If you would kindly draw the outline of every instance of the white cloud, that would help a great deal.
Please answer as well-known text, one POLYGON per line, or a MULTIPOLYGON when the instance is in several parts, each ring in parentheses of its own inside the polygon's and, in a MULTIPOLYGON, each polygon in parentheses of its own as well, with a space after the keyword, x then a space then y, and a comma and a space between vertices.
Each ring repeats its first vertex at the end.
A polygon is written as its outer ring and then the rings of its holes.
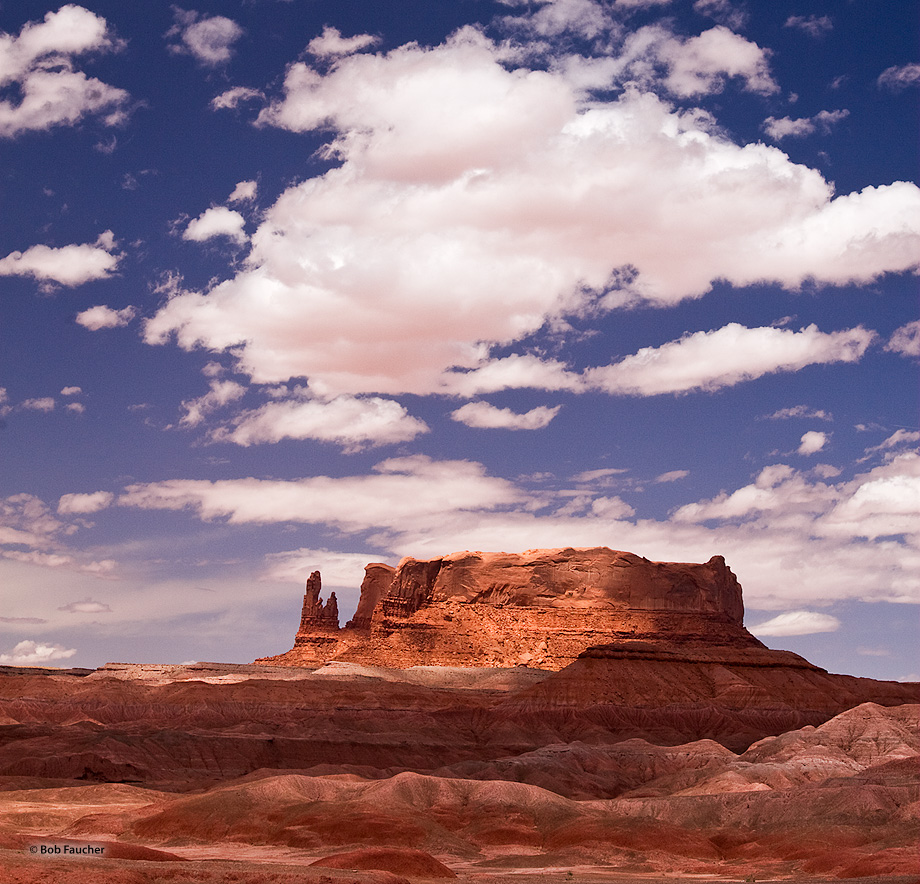
POLYGON ((42 131, 61 125, 73 125, 90 115, 103 115, 103 122, 110 125, 124 120, 128 93, 74 69, 73 57, 84 53, 110 51, 118 46, 109 34, 106 20, 79 6, 68 4, 53 12, 48 12, 42 22, 31 22, 25 25, 17 37, 0 32, 0 87, 6 92, 19 92, 19 101, 0 100, 0 138, 11 138, 28 131, 42 131))
POLYGON ((248 238, 244 230, 245 220, 240 213, 223 206, 209 208, 198 217, 190 221, 182 235, 184 240, 202 242, 217 237, 224 236, 240 244, 245 243, 248 238))
POLYGON ((878 78, 877 82, 880 87, 885 87, 895 91, 920 83, 920 64, 915 63, 911 63, 900 66, 893 66, 886 69, 878 78))
POLYGON ((179 37, 181 42, 169 44, 169 50, 177 54, 190 54, 203 65, 214 66, 228 62, 233 54, 232 46, 244 33, 243 29, 234 21, 223 16, 207 16, 194 11, 188 11, 173 7, 176 23, 167 33, 168 37, 179 37))
POLYGON ((77 323, 92 331, 109 328, 115 328, 125 326, 136 316, 136 309, 130 306, 117 310, 104 305, 96 305, 77 314, 76 319, 77 323))
POLYGON ((816 453, 824 449, 829 441, 829 434, 819 431, 807 431, 801 438, 797 453, 803 455, 808 456, 816 453))
MULTIPOLYGON (((244 268, 208 291, 177 293, 144 327, 148 343, 162 343, 174 334, 180 346, 234 351, 240 368, 261 384, 306 377, 315 395, 449 392, 459 373, 488 366, 491 347, 512 345, 564 316, 590 315, 642 299, 664 305, 704 294, 717 278, 739 287, 767 280, 793 290, 809 279, 823 285, 865 280, 916 266, 920 252, 920 189, 906 181, 834 198, 831 185, 817 172, 792 163, 779 149, 759 144, 740 146, 721 136, 710 117, 675 110, 654 95, 631 87, 612 100, 587 102, 562 60, 551 70, 508 69, 503 49, 468 28, 438 47, 407 45, 389 52, 347 55, 326 71, 298 62, 287 69, 284 96, 262 112, 258 121, 299 132, 332 131, 329 151, 341 165, 287 189, 264 215, 244 268)), ((695 82, 746 69, 750 88, 769 88, 753 61, 764 56, 758 47, 743 50, 751 65, 743 69, 738 35, 715 29, 676 46, 666 77, 695 82), (714 58, 726 61, 718 76, 714 58)), ((574 383, 562 365, 543 364, 559 385, 574 383)))
POLYGON ((766 468, 750 486, 681 508, 667 520, 638 519, 629 502, 604 494, 604 481, 617 475, 606 469, 593 485, 551 492, 544 481, 536 494, 514 483, 487 475, 482 465, 460 461, 436 462, 420 456, 382 461, 372 474, 345 477, 315 476, 289 482, 249 479, 217 481, 178 480, 130 486, 118 499, 122 506, 192 512, 204 520, 223 519, 237 525, 300 522, 367 537, 366 544, 391 553, 369 557, 394 563, 403 555, 426 557, 464 549, 520 550, 538 547, 607 545, 663 561, 701 561, 716 553, 724 555, 744 586, 746 603, 752 608, 781 610, 845 599, 920 603, 920 524, 917 488, 909 490, 909 482, 920 469, 920 458, 902 456, 852 480, 833 485, 781 464, 766 468))
POLYGON ((313 55, 319 57, 342 56, 351 54, 379 43, 379 38, 366 34, 361 34, 346 38, 334 27, 326 26, 321 36, 316 37, 308 43, 307 50, 313 55))
POLYGON ((83 392, 81 387, 77 386, 66 386, 60 390, 60 394, 67 397, 81 394, 83 392))
POLYGON ((920 432, 916 431, 910 431, 900 428, 878 445, 866 449, 867 454, 879 451, 888 451, 899 448, 903 446, 915 444, 920 441, 920 432))
POLYGON ((20 406, 22 409, 46 412, 54 411, 55 405, 55 400, 51 397, 43 397, 39 398, 31 398, 23 401, 20 406))
POLYGON ((728 0, 696 0, 693 4, 693 10, 699 14, 711 17, 719 23, 735 30, 742 28, 746 23, 748 16, 743 9, 734 5, 728 0))
POLYGON ((400 525, 427 520, 434 514, 473 511, 477 514, 524 501, 525 495, 508 481, 488 476, 481 464, 464 461, 437 461, 419 455, 385 460, 374 467, 375 473, 335 479, 321 476, 289 481, 247 479, 210 482, 202 480, 174 480, 129 486, 118 500, 121 505, 149 509, 193 510, 205 519, 225 518, 233 524, 295 522, 331 524, 345 531, 360 531, 376 526, 399 530, 400 525))
POLYGON ((58 607, 58 610, 68 613, 111 613, 111 607, 105 603, 94 601, 91 597, 87 596, 85 600, 71 602, 65 605, 58 607))
POLYGON ((321 572, 323 587, 356 587, 363 579, 365 565, 379 559, 379 553, 344 553, 321 549, 301 548, 280 553, 270 554, 265 557, 266 569, 262 579, 278 581, 289 581, 302 584, 306 575, 317 569, 321 572))
POLYGON ((669 63, 670 71, 664 83, 672 93, 681 97, 692 97, 721 91, 725 77, 739 77, 748 91, 763 94, 773 94, 779 89, 769 72, 768 53, 760 47, 720 25, 682 42, 673 40, 662 51, 660 56, 669 63))
POLYGON ((680 480, 687 477, 690 474, 688 470, 673 470, 661 474, 654 479, 655 483, 668 483, 680 480))
POLYGON ((860 327, 840 332, 821 333, 814 324, 797 332, 773 327, 747 328, 733 323, 715 331, 693 333, 658 347, 647 347, 613 365, 590 369, 585 372, 586 380, 592 387, 616 394, 645 396, 701 390, 712 391, 780 371, 796 371, 808 365, 838 362, 857 362, 874 337, 874 333, 860 327))
POLYGON ((885 350, 907 356, 920 357, 920 320, 909 322, 895 330, 891 337, 885 346, 885 350))
POLYGON ((572 481, 579 483, 595 483, 601 481, 609 481, 612 477, 626 473, 629 470, 622 468, 602 468, 593 470, 584 471, 572 476, 572 481))
POLYGON ((329 400, 307 399, 287 399, 274 401, 255 409, 244 412, 234 419, 231 427, 224 427, 212 433, 213 441, 225 441, 244 446, 290 439, 314 439, 342 445, 347 454, 369 447, 408 441, 429 430, 424 422, 409 415, 405 408, 396 401, 377 397, 357 397, 342 395, 329 400))
POLYGON ((73 493, 63 495, 59 500, 57 510, 58 514, 85 514, 97 512, 107 507, 112 503, 114 496, 111 492, 102 491, 87 493, 73 493))
POLYGON ((758 624, 747 627, 755 636, 770 637, 795 636, 838 631, 841 624, 837 618, 830 615, 804 610, 797 610, 784 613, 758 624))
POLYGON ((65 409, 71 413, 80 414, 84 413, 86 409, 84 405, 80 403, 76 402, 72 402, 65 405, 65 409))
POLYGON ((256 89, 245 87, 234 87, 216 96, 211 102, 211 107, 216 110, 221 109, 231 109, 236 108, 241 102, 265 98, 263 93, 256 89))
POLYGON ((483 401, 469 402, 451 413, 451 418, 470 427, 479 428, 495 428, 517 430, 534 430, 546 427, 554 418, 561 407, 537 407, 524 413, 517 413, 508 408, 499 408, 483 401))
POLYGON ((8 665, 27 666, 42 666, 57 660, 70 658, 76 653, 76 649, 66 649, 59 645, 53 645, 27 640, 17 643, 10 654, 0 654, 0 663, 8 665))
POLYGON ((200 397, 182 402, 182 407, 185 413, 180 420, 181 425, 191 427, 199 425, 209 414, 222 407, 243 397, 246 391, 245 387, 235 381, 229 380, 222 381, 215 378, 210 381, 209 392, 200 397))
POLYGON ((797 405, 780 409, 773 413, 764 417, 767 419, 781 419, 800 418, 817 419, 829 421, 834 420, 831 414, 821 409, 814 409, 805 405, 797 405))
POLYGON ((77 286, 92 280, 107 278, 117 267, 120 256, 113 252, 115 244, 111 231, 106 231, 92 244, 69 245, 57 248, 41 244, 32 246, 24 252, 15 251, 0 260, 0 276, 28 276, 41 282, 56 283, 70 287, 77 286))
POLYGON ((477 367, 469 371, 451 371, 444 374, 441 386, 442 392, 468 397, 508 389, 530 388, 551 391, 565 390, 576 391, 586 389, 583 379, 559 361, 542 359, 530 354, 513 354, 499 359, 485 360, 477 367))
POLYGON ((763 126, 764 131, 773 139, 778 141, 785 137, 804 137, 820 130, 823 134, 829 134, 835 125, 849 116, 849 111, 845 109, 830 111, 823 110, 812 117, 793 119, 788 117, 778 118, 770 117, 765 120, 763 126))
POLYGON ((228 198, 228 202, 251 202, 256 198, 258 187, 257 181, 251 180, 245 180, 237 183, 233 191, 228 198))
POLYGON ((784 27, 800 30, 812 37, 817 38, 823 36, 828 33, 833 29, 833 23, 830 17, 825 15, 824 16, 810 15, 806 16, 800 15, 792 15, 787 18, 784 27))

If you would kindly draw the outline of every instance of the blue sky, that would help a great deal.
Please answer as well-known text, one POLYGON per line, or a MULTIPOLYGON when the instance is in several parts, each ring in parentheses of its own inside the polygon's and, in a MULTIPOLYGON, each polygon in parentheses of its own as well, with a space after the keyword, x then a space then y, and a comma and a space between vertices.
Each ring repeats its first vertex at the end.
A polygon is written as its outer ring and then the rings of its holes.
POLYGON ((0 663, 94 666, 109 661, 247 660, 290 647, 306 573, 319 567, 347 617, 367 563, 459 551, 605 545, 662 560, 702 561, 722 553, 744 585, 748 626, 771 646, 792 648, 831 670, 884 678, 914 678, 920 574, 917 366, 920 344, 916 280, 919 253, 917 5, 912 2, 771 3, 673 0, 333 3, 320 0, 66 5, 2 1, 0 20, 0 663))

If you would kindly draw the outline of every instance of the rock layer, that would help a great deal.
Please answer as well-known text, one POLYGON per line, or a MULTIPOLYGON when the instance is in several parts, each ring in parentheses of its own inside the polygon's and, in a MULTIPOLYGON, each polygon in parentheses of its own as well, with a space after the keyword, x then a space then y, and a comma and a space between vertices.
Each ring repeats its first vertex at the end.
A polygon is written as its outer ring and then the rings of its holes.
POLYGON ((330 659, 399 668, 421 665, 460 666, 527 666, 558 671, 572 662, 587 648, 616 640, 706 644, 765 650, 742 626, 743 608, 740 584, 720 555, 702 564, 655 562, 627 552, 599 548, 531 550, 521 554, 461 552, 429 560, 403 559, 396 568, 380 563, 368 564, 355 617, 342 629, 328 617, 334 596, 324 606, 319 596, 319 572, 311 575, 304 601, 304 612, 292 652, 255 661, 275 665, 318 665, 330 659))

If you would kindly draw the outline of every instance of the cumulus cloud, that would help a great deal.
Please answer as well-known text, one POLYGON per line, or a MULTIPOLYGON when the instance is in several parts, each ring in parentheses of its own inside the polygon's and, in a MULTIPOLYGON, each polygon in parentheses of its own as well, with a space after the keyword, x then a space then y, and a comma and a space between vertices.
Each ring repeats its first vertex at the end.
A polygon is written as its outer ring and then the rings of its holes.
POLYGON ((561 407, 537 407, 524 413, 517 413, 508 408, 499 408, 483 401, 469 402, 451 413, 451 418, 470 427, 521 430, 534 430, 546 427, 554 418, 561 407))
POLYGON ((108 278, 117 267, 120 256, 114 252, 115 243, 112 231, 106 231, 92 244, 69 245, 57 248, 41 244, 31 246, 25 252, 15 251, 0 260, 0 276, 20 276, 31 277, 42 283, 55 283, 70 287, 78 286, 92 280, 108 278))
POLYGON ((787 117, 780 118, 770 117, 765 120, 763 126, 764 131, 773 139, 778 141, 786 137, 804 137, 818 131, 828 135, 835 125, 849 116, 849 111, 845 109, 830 111, 823 110, 812 117, 794 119, 787 117))
POLYGON ((11 138, 30 131, 40 131, 63 125, 73 125, 91 115, 101 116, 104 124, 113 125, 122 121, 126 115, 125 106, 129 98, 128 92, 88 76, 74 67, 74 56, 114 50, 119 46, 109 32, 106 20, 77 5, 67 4, 55 12, 47 13, 42 22, 28 22, 16 36, 0 32, 0 88, 5 94, 18 93, 18 100, 0 99, 0 138, 11 138))
POLYGON ((220 380, 213 378, 209 385, 209 392, 200 397, 182 402, 183 416, 179 419, 182 426, 193 427, 198 425, 210 414, 222 407, 240 399, 245 395, 246 388, 237 382, 230 380, 220 380))
POLYGON ((61 396, 67 396, 67 397, 82 394, 82 388, 78 386, 66 386, 60 390, 61 396))
POLYGON ((794 636, 837 631, 842 624, 835 616, 804 610, 785 612, 759 624, 747 627, 755 636, 771 637, 794 636))
POLYGON ((888 68, 879 76, 877 81, 878 85, 895 91, 920 83, 920 64, 911 63, 900 66, 893 66, 888 68))
POLYGON ((29 398, 20 403, 20 408, 27 410, 41 411, 46 413, 54 410, 56 404, 54 398, 50 397, 29 398))
POLYGON ((246 242, 248 238, 244 230, 245 220, 240 213, 223 206, 216 206, 208 209, 198 217, 190 221, 182 235, 183 239, 190 241, 203 242, 214 238, 223 236, 241 244, 246 242))
POLYGON ((251 180, 245 180, 237 183, 233 191, 228 198, 228 202, 251 202, 256 198, 258 187, 257 181, 251 180))
POLYGON ((801 438, 797 453, 803 455, 808 456, 817 453, 825 448, 829 440, 828 434, 820 431, 807 431, 801 438))
POLYGON ((750 329, 733 323, 717 330, 693 333, 658 347, 647 347, 615 364, 587 370, 585 376, 589 386, 612 393, 644 396, 700 390, 712 391, 779 371, 795 371, 812 364, 858 361, 876 335, 860 327, 840 332, 821 333, 814 324, 798 331, 768 327, 750 329))
POLYGON ((187 11, 174 7, 175 24, 167 33, 166 37, 177 37, 179 42, 169 43, 169 48, 173 53, 191 55, 201 64, 212 67, 228 62, 233 54, 233 45, 244 33, 243 29, 233 20, 223 16, 209 16, 193 11, 187 11))
POLYGON ((57 510, 58 514, 85 514, 97 512, 107 507, 112 503, 114 496, 111 492, 102 491, 87 493, 73 493, 63 495, 59 500, 57 510))
POLYGON ((243 446, 280 441, 284 439, 313 439, 341 445, 346 453, 353 453, 368 447, 410 441, 429 429, 424 422, 409 415, 406 409, 396 401, 377 397, 358 397, 342 395, 329 400, 311 399, 289 399, 277 400, 239 414, 229 426, 218 429, 211 436, 213 441, 231 442, 243 446))
POLYGON ((321 36, 316 37, 308 43, 307 50, 313 55, 321 58, 348 55, 379 43, 379 38, 366 34, 361 34, 350 37, 343 37, 339 30, 326 25, 321 36))
POLYGON ((136 316, 136 308, 130 306, 117 310, 104 305, 96 305, 77 314, 76 319, 77 323, 92 331, 109 328, 115 328, 125 326, 136 316))
POLYGON ((920 320, 909 322, 895 330, 885 346, 885 350, 907 356, 920 357, 920 320))
POLYGON ((42 666, 57 660, 67 659, 76 654, 76 649, 66 649, 59 645, 51 645, 30 640, 24 640, 15 645, 10 653, 0 654, 0 663, 19 666, 42 666))
MULTIPOLYGON (((546 71, 509 65, 505 48, 466 28, 439 46, 406 45, 385 53, 367 52, 341 57, 327 71, 299 61, 287 70, 283 95, 260 113, 259 125, 331 133, 328 152, 340 165, 284 191, 258 225, 245 267, 206 292, 182 292, 171 298, 144 327, 147 342, 233 351, 239 368, 260 384, 306 377, 317 396, 448 392, 459 374, 489 365, 491 347, 513 345, 565 316, 586 316, 642 300, 664 306, 706 293, 717 278, 740 287, 767 280, 792 290, 813 279, 818 285, 863 281, 916 266, 920 252, 920 189, 906 181, 836 197, 823 177, 764 144, 739 145, 722 136, 708 115, 675 109, 650 92, 630 87, 613 99, 589 101, 564 58, 546 71)), ((728 30, 717 28, 665 50, 663 78, 687 94, 731 63, 740 72, 742 55, 750 61, 744 83, 767 92, 771 87, 758 65, 764 51, 742 47, 728 30)), ((561 387, 574 382, 564 366, 544 361, 541 369, 561 387)))
POLYGON ((806 16, 800 15, 790 15, 784 23, 784 27, 799 30, 814 38, 818 38, 830 32, 833 28, 833 23, 830 17, 825 15, 824 16, 810 15, 806 16))

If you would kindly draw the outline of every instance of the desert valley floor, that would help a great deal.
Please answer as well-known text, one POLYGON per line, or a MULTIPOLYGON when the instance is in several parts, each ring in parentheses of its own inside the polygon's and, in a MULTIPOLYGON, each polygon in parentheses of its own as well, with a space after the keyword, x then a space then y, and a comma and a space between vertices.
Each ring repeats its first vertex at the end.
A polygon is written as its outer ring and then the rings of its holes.
POLYGON ((0 860, 5 884, 103 882, 146 884, 155 882, 412 883, 451 878, 473 882, 763 881, 886 880, 892 884, 918 880, 916 841, 920 816, 920 705, 861 703, 835 716, 796 711, 778 700, 771 711, 752 690, 748 701, 675 704, 649 709, 577 697, 571 674, 532 670, 417 667, 405 671, 332 662, 317 669, 200 664, 184 667, 114 665, 86 674, 36 674, 7 667, 0 679, 0 860), (103 847, 98 857, 29 854, 42 846, 103 847))

